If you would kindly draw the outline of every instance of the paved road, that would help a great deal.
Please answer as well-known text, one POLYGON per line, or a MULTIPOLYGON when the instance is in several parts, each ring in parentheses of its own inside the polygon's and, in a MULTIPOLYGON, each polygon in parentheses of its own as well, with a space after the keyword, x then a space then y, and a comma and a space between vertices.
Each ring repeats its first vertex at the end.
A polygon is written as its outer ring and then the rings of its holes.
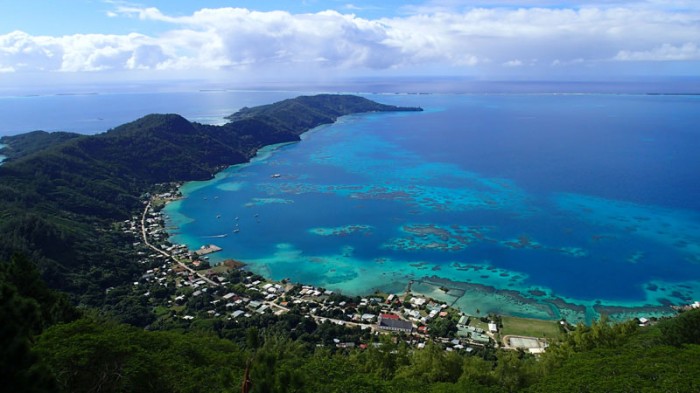
POLYGON ((376 325, 372 324, 360 323, 336 319, 320 316, 313 315, 312 317, 316 320, 321 322, 327 320, 333 323, 341 325, 354 327, 369 328, 373 331, 377 330, 376 329, 376 325))
MULTIPOLYGON (((336 324, 348 326, 352 326, 364 328, 369 328, 373 331, 377 330, 375 324, 370 324, 353 322, 331 318, 315 315, 310 315, 314 320, 322 322, 327 320, 331 322, 336 324)), ((275 308, 286 312, 290 311, 290 309, 270 301, 264 301, 263 304, 265 304, 272 308, 275 308)))
POLYGON ((151 203, 149 201, 144 210, 142 215, 141 224, 141 230, 144 243, 149 247, 155 251, 165 256, 173 261, 182 267, 187 270, 192 274, 196 275, 208 283, 213 286, 218 286, 219 284, 213 281, 181 262, 177 260, 174 256, 167 252, 153 245, 148 241, 145 222, 147 213, 150 208, 151 203))

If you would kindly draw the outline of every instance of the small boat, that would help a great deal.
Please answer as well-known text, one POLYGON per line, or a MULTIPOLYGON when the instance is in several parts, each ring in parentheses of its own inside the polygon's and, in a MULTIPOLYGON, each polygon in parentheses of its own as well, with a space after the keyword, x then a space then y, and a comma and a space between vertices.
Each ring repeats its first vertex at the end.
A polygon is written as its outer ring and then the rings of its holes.
POLYGON ((238 233, 241 231, 237 228, 236 227, 233 231, 233 233, 238 233))
POLYGON ((203 237, 205 238, 224 238, 228 236, 228 234, 223 234, 219 235, 205 236, 203 237))
POLYGON ((271 178, 280 178, 281 176, 281 174, 280 173, 276 173, 272 175, 271 174, 271 178))

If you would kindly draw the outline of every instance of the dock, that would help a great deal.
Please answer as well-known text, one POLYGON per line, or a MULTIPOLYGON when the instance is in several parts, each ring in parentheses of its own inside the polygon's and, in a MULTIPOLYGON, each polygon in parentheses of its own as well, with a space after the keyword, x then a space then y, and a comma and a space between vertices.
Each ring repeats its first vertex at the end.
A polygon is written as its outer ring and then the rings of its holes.
POLYGON ((195 253, 199 256, 201 256, 217 252, 222 250, 222 248, 212 244, 208 244, 201 247, 199 250, 195 251, 195 253))

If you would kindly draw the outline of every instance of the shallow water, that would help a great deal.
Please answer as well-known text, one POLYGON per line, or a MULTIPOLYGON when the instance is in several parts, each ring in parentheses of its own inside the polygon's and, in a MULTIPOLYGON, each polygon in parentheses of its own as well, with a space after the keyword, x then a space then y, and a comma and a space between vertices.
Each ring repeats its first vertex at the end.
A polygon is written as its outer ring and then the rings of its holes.
POLYGON ((382 103, 424 106, 423 113, 366 114, 344 117, 338 123, 308 132, 300 143, 265 148, 253 162, 229 168, 210 181, 184 185, 185 198, 166 207, 174 241, 195 248, 211 242, 225 248, 212 259, 234 258, 248 263, 250 269, 276 279, 288 278, 357 295, 379 290, 401 292, 414 279, 413 290, 443 298, 469 312, 492 312, 541 318, 589 320, 605 313, 621 318, 636 315, 659 315, 671 311, 667 306, 700 299, 700 229, 699 136, 700 98, 692 96, 600 95, 435 95, 370 95, 382 103))

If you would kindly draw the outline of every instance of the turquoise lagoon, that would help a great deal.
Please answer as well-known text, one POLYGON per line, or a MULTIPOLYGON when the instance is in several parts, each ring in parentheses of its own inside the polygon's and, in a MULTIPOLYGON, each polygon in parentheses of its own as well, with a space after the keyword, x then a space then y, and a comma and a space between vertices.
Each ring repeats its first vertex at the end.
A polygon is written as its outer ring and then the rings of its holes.
POLYGON ((173 242, 196 248, 212 242, 224 249, 211 257, 214 262, 229 258, 245 261, 250 269, 271 278, 313 284, 355 295, 380 291, 403 292, 412 280, 412 290, 441 298, 471 314, 492 312, 539 318, 591 321, 603 313, 619 318, 668 314, 672 306, 700 299, 700 128, 700 97, 663 95, 436 95, 368 95, 371 99, 390 104, 423 106, 423 113, 364 114, 344 117, 335 124, 306 132, 301 142, 264 148, 252 162, 227 168, 210 181, 187 183, 182 189, 185 198, 165 207, 173 242))

